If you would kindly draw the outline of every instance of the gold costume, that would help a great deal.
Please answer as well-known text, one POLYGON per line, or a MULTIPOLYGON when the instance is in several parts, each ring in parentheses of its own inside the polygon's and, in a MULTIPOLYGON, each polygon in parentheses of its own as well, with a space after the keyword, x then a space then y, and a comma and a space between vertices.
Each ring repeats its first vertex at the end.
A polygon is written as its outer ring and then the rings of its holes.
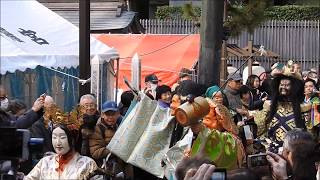
MULTIPOLYGON (((269 124, 266 124, 266 120, 270 110, 271 101, 266 101, 264 104, 263 109, 255 114, 254 119, 258 127, 258 136, 266 136, 268 137, 275 142, 279 143, 277 144, 282 144, 286 132, 296 128, 296 125, 294 119, 294 114, 292 106, 290 102, 279 102, 278 105, 276 113, 273 118, 269 124)), ((310 119, 310 115, 311 105, 309 104, 301 104, 301 109, 302 117, 306 124, 306 125, 309 123, 310 119)))

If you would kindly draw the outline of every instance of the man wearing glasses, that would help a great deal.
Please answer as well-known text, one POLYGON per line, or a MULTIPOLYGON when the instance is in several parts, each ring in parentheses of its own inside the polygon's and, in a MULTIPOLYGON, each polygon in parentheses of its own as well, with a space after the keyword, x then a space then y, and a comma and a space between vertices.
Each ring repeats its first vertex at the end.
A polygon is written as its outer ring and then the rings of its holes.
POLYGON ((86 94, 86 95, 81 96, 79 105, 81 106, 84 112, 83 117, 83 123, 80 128, 81 130, 80 138, 81 142, 81 149, 80 151, 81 155, 89 156, 90 158, 89 140, 90 136, 94 133, 94 131, 97 121, 100 118, 99 113, 97 109, 97 102, 95 97, 91 94, 86 94))
POLYGON ((241 117, 248 116, 248 111, 243 108, 243 105, 240 96, 239 91, 242 85, 242 78, 240 74, 238 73, 234 74, 230 74, 228 77, 228 80, 227 85, 224 91, 224 93, 226 96, 229 104, 228 108, 232 110, 232 114, 236 117, 235 122, 236 123, 242 120, 241 117))

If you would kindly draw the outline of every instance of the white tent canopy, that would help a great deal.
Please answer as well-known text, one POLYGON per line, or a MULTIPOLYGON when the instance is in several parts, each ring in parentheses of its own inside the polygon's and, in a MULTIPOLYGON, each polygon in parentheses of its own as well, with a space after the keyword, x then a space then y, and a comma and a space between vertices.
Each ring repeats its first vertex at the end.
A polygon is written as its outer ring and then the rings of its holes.
MULTIPOLYGON (((1 13, 0 29, 1 51, 0 73, 3 74, 17 70, 23 71, 28 68, 34 69, 37 65, 56 68, 71 67, 75 67, 79 65, 79 29, 75 26, 50 10, 35 0, 16 0, 12 1, 0 1, 1 13)), ((99 59, 108 61, 119 56, 115 49, 111 48, 92 37, 91 36, 90 49, 91 56, 98 56, 99 59)))

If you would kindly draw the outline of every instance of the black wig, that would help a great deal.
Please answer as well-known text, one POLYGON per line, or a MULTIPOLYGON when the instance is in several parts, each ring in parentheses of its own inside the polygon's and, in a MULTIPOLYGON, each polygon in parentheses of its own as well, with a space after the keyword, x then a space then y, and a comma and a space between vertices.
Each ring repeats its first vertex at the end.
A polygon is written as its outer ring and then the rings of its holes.
POLYGON ((302 118, 301 109, 300 104, 303 102, 304 98, 304 86, 303 81, 292 77, 281 75, 279 75, 274 78, 272 82, 272 89, 273 95, 272 95, 270 111, 269 115, 266 122, 268 124, 270 123, 276 113, 278 104, 278 102, 282 100, 281 95, 280 97, 279 89, 280 81, 284 79, 286 79, 290 80, 291 84, 291 88, 289 96, 287 98, 292 104, 293 112, 294 110, 295 121, 296 127, 305 129, 306 128, 304 120, 302 118))

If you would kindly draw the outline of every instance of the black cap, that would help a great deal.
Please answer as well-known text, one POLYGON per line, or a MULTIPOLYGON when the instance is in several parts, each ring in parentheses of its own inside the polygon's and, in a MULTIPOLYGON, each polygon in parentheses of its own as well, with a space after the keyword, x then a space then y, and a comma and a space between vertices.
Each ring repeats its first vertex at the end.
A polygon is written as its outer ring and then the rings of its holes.
POLYGON ((154 74, 149 74, 151 75, 147 75, 145 78, 145 82, 149 82, 158 83, 159 81, 156 75, 154 74))

